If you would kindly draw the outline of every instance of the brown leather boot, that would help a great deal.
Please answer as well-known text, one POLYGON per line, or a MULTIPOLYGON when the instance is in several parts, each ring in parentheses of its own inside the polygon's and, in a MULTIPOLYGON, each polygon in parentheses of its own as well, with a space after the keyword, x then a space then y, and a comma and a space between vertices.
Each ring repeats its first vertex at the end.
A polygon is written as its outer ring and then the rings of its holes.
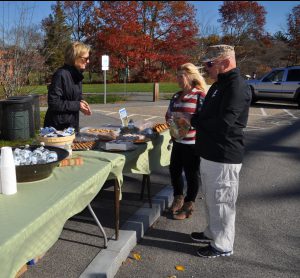
POLYGON ((179 214, 174 214, 173 217, 175 220, 185 220, 183 219, 191 217, 193 210, 193 202, 191 201, 189 202, 185 202, 181 209, 178 213, 179 214))
POLYGON ((175 198, 174 199, 170 208, 169 207, 169 211, 173 213, 173 214, 177 211, 181 209, 184 203, 184 196, 182 195, 177 195, 173 197, 175 198))

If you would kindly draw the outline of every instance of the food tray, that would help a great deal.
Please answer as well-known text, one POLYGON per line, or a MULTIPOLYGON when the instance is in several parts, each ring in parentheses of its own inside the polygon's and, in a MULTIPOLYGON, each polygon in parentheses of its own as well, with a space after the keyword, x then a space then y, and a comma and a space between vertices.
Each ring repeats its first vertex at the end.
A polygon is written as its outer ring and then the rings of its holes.
POLYGON ((82 133, 97 135, 98 139, 101 140, 107 141, 108 140, 114 140, 118 136, 120 132, 120 128, 106 126, 102 126, 98 127, 85 127, 79 130, 82 133))
POLYGON ((77 135, 76 136, 73 142, 73 143, 84 142, 89 142, 96 141, 98 140, 98 136, 94 134, 84 133, 79 132, 75 134, 77 135))
POLYGON ((144 143, 150 141, 150 138, 148 138, 144 135, 140 134, 133 134, 128 133, 117 136, 117 140, 119 140, 128 142, 137 143, 144 143))
POLYGON ((134 144, 142 144, 150 141, 152 139, 148 138, 144 138, 146 139, 138 139, 133 141, 134 144))
POLYGON ((88 142, 74 142, 72 145, 72 150, 75 151, 87 150, 91 150, 95 149, 96 145, 97 147, 97 142, 95 141, 92 141, 88 142))

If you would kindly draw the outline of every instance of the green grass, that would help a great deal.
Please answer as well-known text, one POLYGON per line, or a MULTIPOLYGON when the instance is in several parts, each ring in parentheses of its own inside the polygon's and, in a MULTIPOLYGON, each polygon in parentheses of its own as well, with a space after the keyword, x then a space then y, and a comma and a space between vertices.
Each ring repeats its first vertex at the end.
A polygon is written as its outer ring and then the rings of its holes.
MULTIPOLYGON (((38 94, 47 94, 47 86, 45 85, 33 85, 31 86, 25 86, 21 88, 21 92, 18 95, 38 94)), ((4 97, 3 87, 0 87, 0 94, 1 98, 2 96, 4 97)))
MULTIPOLYGON (((90 104, 104 103, 104 96, 102 95, 85 95, 84 97, 84 101, 85 100, 90 104)), ((127 98, 124 96, 112 95, 108 95, 106 98, 106 103, 114 103, 126 101, 127 98)))
MULTIPOLYGON (((152 92, 153 90, 153 83, 129 83, 125 85, 126 84, 118 83, 112 83, 106 85, 106 91, 110 93, 119 92, 129 92, 127 93, 134 92, 152 92)), ((174 93, 179 90, 177 83, 159 83, 159 89, 160 93, 174 93)), ((83 92, 86 93, 90 92, 91 93, 100 93, 104 92, 104 84, 84 84, 83 87, 83 92)))
MULTIPOLYGON (((126 92, 124 93, 137 92, 153 92, 153 83, 126 83, 128 84, 120 83, 107 83, 106 86, 106 92, 111 93, 126 92)), ((32 94, 47 94, 47 85, 37 85, 35 86, 25 86, 22 91, 22 93, 27 94, 31 93, 32 94)), ((179 90, 177 83, 160 82, 159 85, 159 90, 161 94, 168 93, 174 93, 179 90)), ((104 93, 104 84, 83 84, 83 93, 104 93)))
MULTIPOLYGON (((127 93, 134 92, 152 92, 153 90, 153 83, 129 83, 125 85, 126 84, 118 83, 114 83, 110 84, 107 84, 106 87, 107 92, 129 92, 127 93)), ((177 84, 178 83, 159 83, 159 87, 160 93, 169 93, 176 92, 179 88, 177 84)), ((104 84, 84 84, 83 87, 83 91, 86 92, 104 92, 104 84)))
MULTIPOLYGON (((22 139, 14 140, 0 140, 0 147, 7 146, 14 147, 19 146, 23 146, 27 144, 32 145, 38 145, 39 143, 37 139, 36 138, 37 134, 38 136, 39 132, 40 131, 36 131, 35 136, 35 137, 32 137, 26 140, 20 140, 22 139)), ((41 113, 43 113, 42 111, 41 113)))
POLYGON ((27 140, 15 140, 11 141, 10 139, 10 141, 4 140, 0 140, 0 147, 7 146, 14 147, 19 146, 23 146, 27 144, 32 145, 38 144, 37 140, 35 138, 31 138, 27 140))

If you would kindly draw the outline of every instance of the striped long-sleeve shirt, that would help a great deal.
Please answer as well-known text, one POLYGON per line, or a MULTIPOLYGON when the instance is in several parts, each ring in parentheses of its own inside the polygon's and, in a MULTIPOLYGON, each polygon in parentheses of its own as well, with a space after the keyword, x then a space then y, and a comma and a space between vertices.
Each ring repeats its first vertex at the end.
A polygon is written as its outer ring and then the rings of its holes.
MULTIPOLYGON (((205 96, 205 92, 198 90, 200 89, 193 88, 193 89, 182 97, 180 97, 183 92, 181 91, 175 93, 170 102, 168 110, 166 114, 166 120, 168 120, 172 114, 172 113, 176 112, 187 113, 192 115, 196 113, 197 111, 201 109, 205 96)), ((195 144, 196 131, 192 126, 185 137, 181 139, 174 139, 176 142, 184 144, 195 144)))

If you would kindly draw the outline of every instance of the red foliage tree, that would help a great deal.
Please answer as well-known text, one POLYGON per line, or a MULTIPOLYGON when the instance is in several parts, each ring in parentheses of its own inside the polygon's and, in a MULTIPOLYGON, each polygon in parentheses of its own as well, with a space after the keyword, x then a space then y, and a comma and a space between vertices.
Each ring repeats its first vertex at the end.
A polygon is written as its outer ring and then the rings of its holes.
POLYGON ((117 74, 126 69, 135 81, 149 81, 160 80, 163 76, 166 69, 174 69, 181 63, 192 60, 187 51, 196 45, 196 35, 198 30, 196 26, 195 17, 193 6, 184 1, 100 1, 98 7, 95 7, 94 13, 93 24, 88 27, 90 33, 95 33, 98 35, 93 37, 98 56, 105 54, 109 54, 111 67, 115 69, 117 74), (94 28, 94 32, 90 31, 94 28))
POLYGON ((239 43, 243 37, 254 38, 260 38, 264 34, 265 16, 266 12, 264 7, 260 5, 255 1, 224 1, 223 4, 219 10, 219 12, 221 15, 222 19, 219 20, 222 24, 223 31, 227 37, 231 37, 236 40, 235 43, 239 43))

